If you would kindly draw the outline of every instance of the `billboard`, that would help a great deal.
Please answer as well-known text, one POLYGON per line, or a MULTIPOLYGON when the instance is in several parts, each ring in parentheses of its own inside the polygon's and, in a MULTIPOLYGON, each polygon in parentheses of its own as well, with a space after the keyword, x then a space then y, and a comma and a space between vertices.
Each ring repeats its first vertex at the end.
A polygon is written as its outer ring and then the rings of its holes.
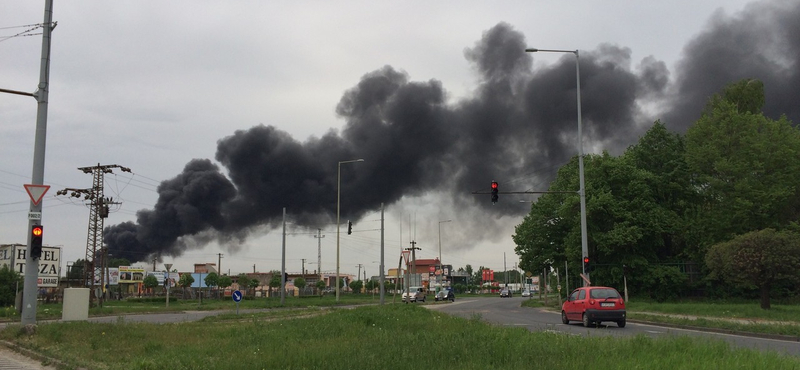
POLYGON ((145 271, 144 267, 132 266, 119 266, 119 283, 142 283, 144 279, 145 275, 145 271))
MULTIPOLYGON (((38 276, 37 287, 58 287, 59 277, 61 266, 61 248, 57 247, 43 246, 42 253, 38 263, 38 276)), ((12 245, 0 245, 0 269, 4 266, 8 266, 24 277, 27 252, 27 245, 14 244, 12 245)))

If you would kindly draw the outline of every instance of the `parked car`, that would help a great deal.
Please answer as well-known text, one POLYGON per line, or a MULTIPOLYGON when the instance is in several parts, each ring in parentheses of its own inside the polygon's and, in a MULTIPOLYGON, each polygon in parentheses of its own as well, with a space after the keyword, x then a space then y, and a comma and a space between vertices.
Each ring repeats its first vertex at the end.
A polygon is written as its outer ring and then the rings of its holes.
POLYGON ((531 295, 531 291, 526 289, 527 290, 523 290, 521 294, 522 297, 530 297, 531 295))
POLYGON ((437 293, 435 297, 435 301, 443 301, 448 300, 452 302, 454 302, 455 298, 454 292, 450 289, 442 289, 437 293))
POLYGON ((506 297, 510 298, 512 297, 512 293, 510 289, 506 288, 505 288, 501 290, 500 295, 501 298, 506 297))
POLYGON ((583 325, 586 327, 609 321, 616 322, 620 328, 624 328, 626 324, 626 310, 625 303, 623 298, 616 289, 610 287, 594 286, 582 287, 574 290, 563 304, 561 314, 563 323, 568 325, 571 320, 576 321, 582 321, 583 325))
POLYGON ((424 287, 410 287, 408 293, 404 290, 402 297, 402 301, 406 303, 412 302, 416 302, 420 301, 425 302, 426 298, 426 292, 424 287))

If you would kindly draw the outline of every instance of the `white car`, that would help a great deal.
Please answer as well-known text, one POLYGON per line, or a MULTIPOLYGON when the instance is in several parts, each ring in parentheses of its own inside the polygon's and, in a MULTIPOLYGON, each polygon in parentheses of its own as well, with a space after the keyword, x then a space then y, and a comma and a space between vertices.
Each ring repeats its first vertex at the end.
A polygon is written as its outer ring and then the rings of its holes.
POLYGON ((425 302, 426 298, 425 287, 410 287, 408 293, 404 290, 402 296, 402 301, 406 303, 420 301, 425 302))
POLYGON ((526 289, 527 290, 525 290, 521 293, 522 297, 530 297, 531 295, 531 291, 526 289))

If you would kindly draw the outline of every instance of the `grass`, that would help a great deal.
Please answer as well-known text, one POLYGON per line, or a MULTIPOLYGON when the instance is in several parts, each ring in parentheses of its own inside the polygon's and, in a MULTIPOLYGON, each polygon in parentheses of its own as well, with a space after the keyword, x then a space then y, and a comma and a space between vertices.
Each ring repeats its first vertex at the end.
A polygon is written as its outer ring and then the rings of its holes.
POLYGON ((758 302, 737 302, 733 303, 722 301, 688 302, 661 303, 646 301, 638 301, 634 300, 627 305, 630 312, 653 312, 670 314, 728 318, 740 319, 793 322, 800 324, 800 305, 790 305, 772 304, 770 310, 761 309, 758 302))
POLYGON ((287 318, 285 311, 239 317, 229 315, 198 322, 159 325, 126 323, 104 324, 81 322, 41 324, 34 335, 27 335, 17 324, 0 332, 0 337, 62 361, 70 368, 143 370, 152 369, 405 369, 415 362, 434 364, 436 368, 461 370, 526 368, 563 369, 584 368, 619 369, 800 369, 800 359, 752 350, 731 349, 725 342, 692 339, 687 337, 656 339, 641 336, 624 339, 602 336, 579 337, 561 334, 528 331, 524 329, 492 326, 476 319, 468 320, 425 309, 417 305, 390 305, 328 310, 309 309, 287 318))
MULTIPOLYGON (((192 311, 235 310, 236 305, 231 298, 219 299, 204 299, 201 305, 198 300, 173 300, 166 308, 166 299, 162 297, 152 301, 148 299, 141 300, 133 299, 119 300, 121 301, 112 300, 104 302, 103 307, 93 307, 89 309, 89 316, 106 316, 132 314, 192 311)), ((239 310, 263 308, 295 307, 324 307, 375 303, 379 303, 379 297, 368 294, 342 294, 338 303, 333 295, 306 297, 286 297, 284 306, 280 304, 280 297, 248 299, 239 302, 239 310)), ((37 320, 61 319, 62 315, 62 303, 50 303, 46 304, 39 302, 37 306, 37 320)), ((0 321, 19 321, 20 317, 11 306, 0 310, 0 321)), ((387 303, 392 301, 392 296, 387 294, 385 298, 387 303)), ((397 301, 401 300, 398 295, 397 301)))

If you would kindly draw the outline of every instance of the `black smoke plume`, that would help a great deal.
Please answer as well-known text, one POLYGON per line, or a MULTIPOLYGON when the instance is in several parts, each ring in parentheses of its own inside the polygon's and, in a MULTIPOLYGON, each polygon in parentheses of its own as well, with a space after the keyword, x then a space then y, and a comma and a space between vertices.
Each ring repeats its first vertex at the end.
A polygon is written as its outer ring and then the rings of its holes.
MULTIPOLYGON (((291 210, 293 222, 313 229, 335 221, 338 161, 366 158, 364 163, 342 166, 342 211, 346 219, 357 220, 366 213, 406 197, 423 196, 431 192, 450 195, 446 200, 458 213, 479 210, 482 215, 522 214, 527 207, 492 207, 487 197, 471 196, 471 191, 484 190, 493 179, 514 190, 545 190, 559 167, 576 154, 577 121, 576 110, 575 55, 567 54, 549 67, 533 70, 533 55, 523 51, 529 46, 522 34, 506 23, 499 23, 463 53, 481 79, 472 96, 448 105, 447 92, 438 80, 412 81, 404 71, 386 66, 363 76, 341 99, 335 111, 345 122, 343 129, 301 142, 275 127, 259 125, 219 140, 215 158, 227 174, 208 159, 193 159, 177 177, 161 183, 155 208, 137 212, 137 223, 127 222, 105 228, 105 241, 116 256, 139 260, 165 255, 178 256, 187 249, 214 240, 223 242, 244 240, 253 230, 278 227, 284 206, 291 210)), ((727 84, 743 78, 756 78, 765 82, 767 115, 787 114, 794 122, 800 117, 800 67, 800 3, 767 2, 749 5, 744 12, 731 17, 716 13, 705 30, 687 45, 672 85, 667 66, 650 55, 631 68, 631 50, 608 43, 580 54, 582 109, 586 152, 608 150, 619 154, 659 118, 681 133, 698 117, 708 97, 727 84), (644 111, 646 106, 659 106, 660 112, 644 111)), ((470 234, 474 238, 486 237, 486 229, 470 234)))

